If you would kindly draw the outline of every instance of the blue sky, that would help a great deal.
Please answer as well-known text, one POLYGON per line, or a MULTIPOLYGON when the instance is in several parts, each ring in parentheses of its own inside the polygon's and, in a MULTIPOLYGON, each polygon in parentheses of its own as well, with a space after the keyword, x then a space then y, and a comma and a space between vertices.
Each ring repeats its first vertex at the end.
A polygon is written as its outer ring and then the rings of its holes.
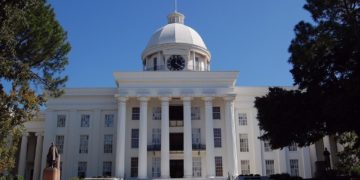
MULTIPOLYGON (((213 71, 219 71, 236 70, 240 71, 237 83, 240 86, 285 86, 294 84, 289 70, 291 67, 287 61, 289 57, 288 48, 291 41, 294 37, 293 27, 301 20, 310 21, 310 14, 302 8, 306 0, 278 0, 274 1, 260 0, 178 0, 178 11, 186 15, 185 24, 193 28, 201 35, 212 55, 211 67, 213 71)), ((68 33, 68 39, 73 47, 69 55, 69 65, 64 73, 70 77, 66 87, 115 87, 114 79, 112 75, 113 71, 142 71, 142 67, 140 55, 154 31, 167 23, 166 16, 174 10, 174 0, 107 0, 103 1, 95 0, 49 0, 54 8, 59 22, 68 33)))

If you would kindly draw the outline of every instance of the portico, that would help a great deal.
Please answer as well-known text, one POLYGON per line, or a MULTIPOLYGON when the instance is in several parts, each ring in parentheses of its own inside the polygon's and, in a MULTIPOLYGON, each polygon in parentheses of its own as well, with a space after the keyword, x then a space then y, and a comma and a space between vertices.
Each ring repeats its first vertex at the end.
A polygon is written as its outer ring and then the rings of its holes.
MULTIPOLYGON (((183 178, 193 178, 193 153, 196 156, 204 157, 206 163, 204 164, 206 171, 205 177, 210 178, 215 178, 215 170, 213 128, 214 128, 212 111, 213 105, 212 101, 216 98, 224 103, 229 101, 230 96, 222 97, 204 96, 204 97, 191 97, 189 96, 180 98, 164 96, 162 97, 121 97, 117 96, 118 101, 119 122, 120 126, 117 133, 118 139, 129 139, 124 132, 127 127, 120 127, 123 125, 121 117, 126 117, 126 112, 122 109, 126 107, 126 100, 131 99, 138 101, 140 105, 140 124, 139 128, 140 132, 139 139, 139 151, 138 155, 139 159, 138 168, 138 179, 145 179, 149 177, 147 170, 148 169, 146 161, 153 154, 147 152, 149 143, 147 139, 149 134, 147 131, 147 121, 150 121, 147 117, 148 105, 149 101, 154 100, 161 100, 161 139, 160 152, 161 178, 171 178, 170 173, 171 169, 170 160, 171 156, 183 161, 183 178), (205 117, 204 121, 205 127, 205 151, 200 153, 200 149, 196 147, 193 150, 192 133, 191 106, 192 101, 192 100, 196 98, 198 101, 201 100, 205 108, 205 117), (181 100, 183 107, 183 126, 177 127, 183 135, 183 150, 170 151, 170 137, 169 107, 172 102, 180 103, 181 100)), ((125 151, 125 147, 120 145, 117 151, 115 169, 116 172, 125 172, 124 159, 120 154, 125 151)), ((234 141, 234 137, 226 136, 227 142, 231 142, 234 141)), ((237 165, 236 158, 231 157, 232 163, 237 165)), ((226 106, 230 109, 224 110, 227 112, 231 112, 231 106, 226 106)), ((124 174, 119 173, 119 177, 124 177, 124 174)), ((235 149, 233 156, 237 157, 236 151, 235 149)), ((232 122, 235 120, 231 116, 232 122)), ((121 140, 119 144, 122 144, 121 140)))
MULTIPOLYGON (((116 135, 117 137, 117 149, 115 170, 117 177, 125 177, 125 142, 128 138, 126 134, 126 117, 130 117, 126 113, 131 111, 127 104, 129 100, 138 104, 140 109, 139 132, 138 169, 138 179, 144 179, 149 177, 147 161, 151 155, 147 151, 151 133, 147 123, 152 120, 148 118, 150 104, 154 102, 159 102, 161 110, 161 122, 157 128, 161 128, 160 163, 160 178, 170 178, 170 163, 171 157, 174 152, 170 150, 170 129, 183 134, 183 150, 178 152, 176 157, 183 160, 183 178, 189 178, 193 177, 193 154, 204 158, 204 177, 211 178, 215 177, 215 170, 214 139, 213 104, 214 100, 222 104, 227 105, 222 107, 225 114, 224 125, 226 122, 226 143, 235 143, 234 114, 234 110, 233 101, 235 100, 234 87, 238 72, 138 72, 134 73, 130 72, 115 72, 114 74, 118 87, 118 92, 115 96, 118 102, 118 123, 116 135), (198 146, 193 149, 192 134, 193 125, 192 118, 192 107, 195 102, 202 107, 204 115, 201 122, 197 122, 199 128, 203 126, 205 141, 205 148, 201 150, 198 146), (182 108, 182 119, 178 122, 172 121, 170 107, 175 105, 182 108), (177 86, 172 85, 176 82, 177 86)), ((236 146, 228 146, 228 159, 234 167, 231 173, 237 174, 237 161, 236 146)))

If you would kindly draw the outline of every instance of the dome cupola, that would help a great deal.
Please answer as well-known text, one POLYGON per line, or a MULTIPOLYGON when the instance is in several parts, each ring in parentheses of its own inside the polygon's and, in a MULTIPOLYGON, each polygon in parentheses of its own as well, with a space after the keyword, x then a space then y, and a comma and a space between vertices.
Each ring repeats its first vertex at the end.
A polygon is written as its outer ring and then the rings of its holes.
POLYGON ((168 15, 168 24, 176 23, 183 24, 184 24, 184 22, 185 16, 182 14, 175 11, 175 12, 172 13, 168 15))
POLYGON ((142 58, 144 69, 144 71, 210 71, 210 61, 211 55, 200 35, 192 28, 184 24, 185 16, 176 11, 168 15, 168 24, 155 31, 142 54, 142 58))

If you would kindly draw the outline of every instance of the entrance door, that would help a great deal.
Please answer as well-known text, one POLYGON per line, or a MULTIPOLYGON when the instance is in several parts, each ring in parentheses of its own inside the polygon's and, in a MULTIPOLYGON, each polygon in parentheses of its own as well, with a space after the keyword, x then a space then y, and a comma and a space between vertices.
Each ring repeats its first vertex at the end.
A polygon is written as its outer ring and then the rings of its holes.
POLYGON ((183 160, 170 160, 170 177, 173 178, 183 178, 184 173, 183 160))
POLYGON ((170 133, 170 151, 183 151, 183 133, 170 133))

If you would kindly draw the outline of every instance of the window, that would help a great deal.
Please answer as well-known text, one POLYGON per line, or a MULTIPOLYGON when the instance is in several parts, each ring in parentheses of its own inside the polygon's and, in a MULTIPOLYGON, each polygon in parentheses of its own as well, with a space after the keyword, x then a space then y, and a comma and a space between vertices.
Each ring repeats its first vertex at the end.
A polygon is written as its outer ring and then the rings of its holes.
POLYGON ((192 128, 192 144, 195 145, 199 145, 201 144, 201 140, 200 135, 201 137, 200 132, 200 128, 192 128))
POLYGON ((138 148, 139 146, 139 129, 132 129, 131 134, 131 147, 134 148, 138 148))
POLYGON ((154 71, 157 71, 157 58, 155 58, 153 59, 154 71))
POLYGON ((112 153, 113 139, 113 135, 104 135, 104 153, 112 153))
POLYGON ((80 161, 82 162, 78 162, 78 177, 83 178, 87 177, 86 176, 87 164, 87 162, 80 161))
POLYGON ((288 147, 289 151, 297 151, 297 144, 295 143, 293 143, 289 146, 288 147))
POLYGON ((155 129, 152 129, 152 144, 155 145, 160 145, 161 143, 161 129, 157 128, 153 128, 155 129))
POLYGON ((247 124, 247 114, 245 113, 238 113, 238 118, 240 127, 241 126, 246 126, 247 124))
POLYGON ((272 151, 271 146, 269 141, 264 141, 264 150, 265 152, 269 152, 272 151))
POLYGON ((111 176, 112 174, 112 162, 110 161, 106 161, 104 162, 103 163, 103 176, 111 176))
POLYGON ((249 160, 241 160, 241 174, 244 175, 249 175, 250 173, 250 165, 249 160))
POLYGON ((132 110, 132 120, 139 120, 140 118, 140 108, 138 107, 133 107, 132 110))
POLYGON ((89 136, 87 135, 80 135, 80 140, 79 153, 88 153, 88 144, 89 136))
POLYGON ((270 176, 270 175, 274 174, 275 170, 274 169, 274 160, 265 160, 266 174, 266 176, 270 176))
POLYGON ((138 158, 136 157, 132 157, 131 160, 131 171, 130 173, 131 177, 137 177, 138 175, 138 158))
POLYGON ((82 114, 81 117, 81 127, 89 127, 90 125, 90 115, 86 114, 82 114))
POLYGON ((153 157, 152 160, 152 177, 160 177, 160 157, 153 157))
POLYGON ((153 115, 153 120, 161 120, 161 107, 154 107, 153 110, 153 114, 152 117, 153 115))
POLYGON ((113 127, 114 123, 114 114, 105 114, 105 127, 113 127))
POLYGON ((55 139, 55 144, 58 150, 59 155, 60 154, 63 154, 64 144, 64 136, 62 135, 57 135, 55 139))
POLYGON ((214 128, 213 132, 214 130, 214 147, 221 147, 221 128, 214 128))
POLYGON ((298 160, 296 159, 290 159, 290 175, 293 176, 299 176, 299 171, 298 160))
POLYGON ((57 115, 57 127, 65 127, 66 121, 66 115, 57 115))
POLYGON ((220 120, 221 119, 220 108, 221 107, 213 107, 213 119, 216 120, 220 120))
POLYGON ((193 157, 193 176, 196 177, 201 177, 201 157, 193 157))
POLYGON ((216 157, 215 158, 215 170, 216 174, 214 175, 219 176, 223 176, 223 168, 222 161, 222 157, 218 156, 216 157))
POLYGON ((191 119, 194 120, 200 120, 200 108, 198 107, 191 107, 191 119))
POLYGON ((239 135, 240 137, 240 152, 249 152, 248 141, 248 135, 246 134, 241 134, 239 135))

